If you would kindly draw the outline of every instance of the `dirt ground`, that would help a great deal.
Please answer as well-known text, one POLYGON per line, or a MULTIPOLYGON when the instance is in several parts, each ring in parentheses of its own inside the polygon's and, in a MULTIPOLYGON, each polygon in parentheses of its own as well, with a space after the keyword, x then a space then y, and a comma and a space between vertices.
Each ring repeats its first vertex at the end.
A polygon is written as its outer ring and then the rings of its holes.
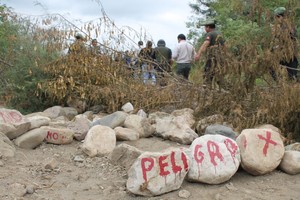
MULTIPOLYGON (((112 165, 107 157, 99 157, 89 158, 81 151, 80 147, 81 143, 75 141, 71 144, 67 145, 60 145, 44 144, 33 150, 18 149, 14 158, 8 159, 0 158, 0 199, 35 200, 129 200, 165 200, 182 199, 178 196, 180 190, 187 190, 190 194, 189 200, 236 200, 296 200, 300 199, 300 174, 292 176, 277 170, 269 174, 262 176, 254 176, 250 175, 241 169, 227 182, 219 185, 211 185, 196 183, 184 182, 180 189, 157 197, 142 197, 131 194, 126 191, 126 186, 127 175, 125 170, 119 166, 112 165), (46 169, 49 163, 54 169, 46 169)), ((132 142, 125 142, 142 150, 151 151, 159 151, 170 146, 179 146, 178 144, 153 137, 132 142)))

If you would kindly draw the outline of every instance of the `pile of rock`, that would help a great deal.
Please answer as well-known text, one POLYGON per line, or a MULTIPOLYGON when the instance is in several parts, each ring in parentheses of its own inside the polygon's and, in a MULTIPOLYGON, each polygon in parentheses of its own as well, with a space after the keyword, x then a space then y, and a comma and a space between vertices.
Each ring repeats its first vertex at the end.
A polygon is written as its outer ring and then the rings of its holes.
POLYGON ((274 170, 278 167, 288 174, 296 174, 300 172, 300 144, 285 147, 280 132, 276 127, 269 125, 251 129, 245 129, 239 135, 225 124, 221 124, 218 120, 223 118, 217 115, 195 122, 192 109, 175 110, 173 113, 155 112, 148 115, 142 110, 133 115, 133 104, 127 103, 122 107, 122 111, 118 111, 109 115, 94 114, 91 110, 80 115, 75 108, 55 106, 44 111, 24 116, 19 111, 2 108, 0 110, 0 149, 1 157, 13 157, 15 153, 15 145, 21 148, 34 149, 43 142, 60 145, 71 144, 74 139, 82 142, 82 151, 90 157, 104 155, 109 155, 112 162, 124 166, 128 173, 127 190, 137 195, 150 196, 160 195, 180 188, 184 180, 209 184, 218 184, 228 181, 237 171, 240 167, 252 175, 263 175, 274 170), (170 148, 160 152, 144 152, 136 148, 123 143, 117 146, 117 141, 135 140, 155 136, 181 144, 178 148, 170 148), (217 120, 220 124, 214 124, 217 120))

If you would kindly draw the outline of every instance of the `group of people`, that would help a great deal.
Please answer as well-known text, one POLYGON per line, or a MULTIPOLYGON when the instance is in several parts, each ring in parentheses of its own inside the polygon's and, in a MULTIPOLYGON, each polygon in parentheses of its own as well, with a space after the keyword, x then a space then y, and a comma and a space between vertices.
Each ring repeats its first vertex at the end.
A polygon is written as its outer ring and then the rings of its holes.
POLYGON ((104 50, 102 49, 98 43, 97 39, 93 39, 91 40, 91 44, 88 46, 86 46, 84 37, 81 33, 77 33, 75 36, 75 42, 70 45, 68 52, 68 54, 72 55, 89 54, 93 55, 94 56, 98 55, 102 55, 104 54, 104 50))
MULTIPOLYGON (((203 26, 206 33, 204 41, 197 52, 191 44, 186 41, 186 36, 183 34, 179 34, 177 38, 178 43, 172 53, 170 48, 166 47, 166 42, 161 38, 157 43, 157 47, 153 48, 153 44, 152 41, 147 41, 145 48, 142 41, 138 41, 138 49, 133 54, 135 55, 130 55, 129 51, 125 52, 124 59, 127 66, 133 66, 130 68, 141 70, 143 82, 146 84, 154 84, 166 85, 163 80, 164 72, 171 72, 173 62, 176 62, 176 74, 181 76, 185 79, 188 79, 193 63, 198 61, 205 52, 206 56, 206 61, 204 69, 204 82, 211 83, 215 77, 216 71, 222 67, 222 53, 225 41, 220 32, 216 30, 216 24, 214 20, 207 20, 199 26, 203 26)), ((273 36, 272 53, 284 49, 284 46, 289 45, 292 50, 291 54, 284 53, 280 59, 280 65, 285 66, 290 79, 295 80, 297 79, 297 66, 298 68, 296 29, 287 23, 286 14, 286 10, 284 7, 280 7, 274 10, 275 24, 272 29, 273 31, 273 36), (281 36, 286 33, 286 37, 281 36)), ((75 53, 77 54, 86 50, 84 42, 84 37, 80 34, 76 34, 76 41, 70 46, 69 51, 70 54, 75 53)), ((103 52, 96 39, 93 39, 88 50, 92 55, 101 55, 103 52)), ((272 76, 274 80, 277 80, 277 76, 275 72, 274 67, 270 67, 272 76)), ((139 76, 135 71, 135 77, 139 76)))

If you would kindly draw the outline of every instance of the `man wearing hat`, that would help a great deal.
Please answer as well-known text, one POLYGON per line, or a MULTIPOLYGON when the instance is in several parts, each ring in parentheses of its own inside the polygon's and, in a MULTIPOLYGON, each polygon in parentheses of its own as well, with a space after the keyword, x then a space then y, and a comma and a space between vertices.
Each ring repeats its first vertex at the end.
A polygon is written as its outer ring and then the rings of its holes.
MULTIPOLYGON (((275 25, 274 25, 272 30, 274 38, 273 40, 272 49, 275 54, 277 53, 280 59, 280 65, 285 66, 286 66, 287 71, 288 73, 289 79, 293 80, 297 80, 297 70, 298 64, 297 53, 298 55, 297 48, 297 37, 296 28, 293 26, 291 24, 287 19, 286 15, 287 11, 284 7, 279 7, 274 10, 275 21, 275 25)), ((276 76, 274 70, 271 71, 273 77, 276 81, 276 76)))
POLYGON ((80 33, 76 33, 75 37, 76 39, 74 43, 70 45, 68 54, 77 54, 75 55, 85 53, 87 49, 86 48, 84 42, 84 38, 82 34, 80 33))
POLYGON ((221 63, 221 52, 222 54, 221 48, 224 44, 224 40, 220 32, 216 31, 215 28, 216 28, 215 21, 211 19, 204 21, 204 23, 203 23, 198 24, 203 27, 204 25, 206 34, 204 43, 203 43, 195 56, 195 61, 199 60, 203 53, 207 51, 207 57, 205 66, 204 71, 204 80, 210 83, 214 78, 216 69, 221 63))

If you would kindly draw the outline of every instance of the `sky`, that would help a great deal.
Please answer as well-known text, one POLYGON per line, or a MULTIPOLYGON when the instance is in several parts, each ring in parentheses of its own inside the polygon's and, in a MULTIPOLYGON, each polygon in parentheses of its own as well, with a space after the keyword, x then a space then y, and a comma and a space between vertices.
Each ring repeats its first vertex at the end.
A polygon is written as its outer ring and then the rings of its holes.
POLYGON ((24 15, 35 15, 59 13, 69 20, 80 20, 84 22, 96 19, 102 16, 101 7, 97 1, 100 1, 106 13, 111 20, 113 20, 118 27, 128 26, 136 30, 144 29, 152 38, 155 44, 156 44, 159 39, 164 39, 169 48, 173 49, 177 43, 177 36, 181 33, 187 35, 188 31, 186 27, 186 23, 192 14, 191 9, 188 4, 194 0, 114 0, 2 0, 1 2, 13 8, 14 12, 24 15))

